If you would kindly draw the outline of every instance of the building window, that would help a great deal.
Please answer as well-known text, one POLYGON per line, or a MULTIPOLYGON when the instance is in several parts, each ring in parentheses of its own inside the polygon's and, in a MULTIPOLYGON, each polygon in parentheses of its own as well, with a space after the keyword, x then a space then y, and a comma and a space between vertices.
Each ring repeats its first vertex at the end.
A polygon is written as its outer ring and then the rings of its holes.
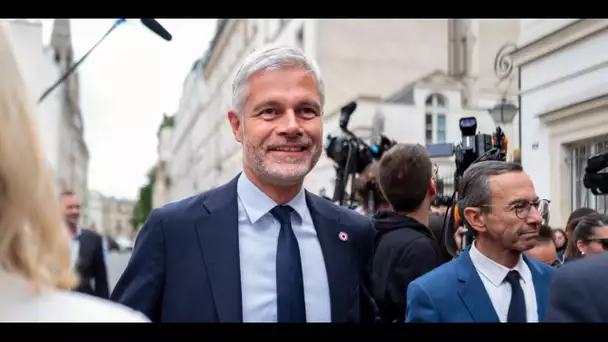
POLYGON ((426 133, 425 137, 426 141, 426 144, 429 145, 433 144, 433 117, 432 113, 427 112, 425 117, 426 123, 425 121, 426 133))
POLYGON ((436 137, 437 143, 445 143, 446 141, 446 119, 445 114, 438 114, 437 117, 437 122, 436 131, 437 139, 436 137))
POLYGON ((374 116, 372 128, 372 137, 377 137, 383 134, 384 133, 385 121, 385 117, 383 113, 379 111, 378 110, 374 116))
POLYGON ((608 203, 607 196, 596 196, 589 190, 584 187, 583 182, 587 159, 592 156, 602 153, 608 152, 608 137, 590 142, 573 145, 571 149, 571 155, 569 159, 569 164, 571 176, 571 211, 583 207, 588 207, 605 214, 608 213, 608 203))
POLYGON ((305 51, 304 38, 304 30, 303 26, 301 27, 300 27, 296 33, 296 45, 301 51, 305 51))
POLYGON ((426 144, 428 145, 436 143, 445 143, 447 139, 446 128, 446 110, 447 112, 446 98, 440 94, 433 94, 426 98, 425 104, 426 108, 425 115, 425 134, 426 144))

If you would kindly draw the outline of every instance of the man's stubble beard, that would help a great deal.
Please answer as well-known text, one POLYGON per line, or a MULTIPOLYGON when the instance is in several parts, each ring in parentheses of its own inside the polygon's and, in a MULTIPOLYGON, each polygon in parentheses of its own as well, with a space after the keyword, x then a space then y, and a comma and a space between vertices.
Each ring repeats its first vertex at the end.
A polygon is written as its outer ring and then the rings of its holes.
POLYGON ((293 163, 301 158, 293 157, 284 158, 277 162, 272 164, 265 158, 267 149, 263 144, 253 146, 243 133, 243 141, 244 153, 243 160, 244 164, 258 176, 268 182, 281 186, 290 186, 297 185, 303 182, 304 177, 312 170, 320 158, 321 150, 317 144, 314 144, 309 147, 310 154, 309 155, 308 163, 293 163))

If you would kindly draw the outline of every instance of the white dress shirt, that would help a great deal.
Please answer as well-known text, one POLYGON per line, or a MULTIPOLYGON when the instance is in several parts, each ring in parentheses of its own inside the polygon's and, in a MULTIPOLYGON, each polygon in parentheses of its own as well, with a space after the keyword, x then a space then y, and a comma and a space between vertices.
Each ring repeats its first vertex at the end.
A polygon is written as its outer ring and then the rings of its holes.
POLYGON ((470 250, 470 258, 482 281, 500 321, 506 323, 511 298, 512 290, 510 285, 505 279, 509 271, 514 270, 518 271, 520 275, 520 282, 524 295, 525 299, 527 322, 538 322, 538 315, 536 295, 531 272, 528 266, 522 256, 514 268, 510 269, 490 259, 481 253, 473 244, 470 250))
POLYGON ((80 246, 80 244, 79 237, 81 233, 81 228, 77 228, 76 233, 75 235, 69 234, 69 235, 71 239, 71 262, 73 268, 75 266, 79 256, 80 246))
MULTIPOLYGON (((277 322, 276 260, 277 248, 280 224, 269 211, 278 205, 249 180, 244 172, 240 174, 237 185, 238 201, 238 228, 243 316, 243 322, 277 322)), ((323 254, 307 204, 304 188, 287 204, 295 210, 291 213, 292 227, 298 241, 302 265, 307 322, 331 322, 331 313, 329 287, 323 254)))

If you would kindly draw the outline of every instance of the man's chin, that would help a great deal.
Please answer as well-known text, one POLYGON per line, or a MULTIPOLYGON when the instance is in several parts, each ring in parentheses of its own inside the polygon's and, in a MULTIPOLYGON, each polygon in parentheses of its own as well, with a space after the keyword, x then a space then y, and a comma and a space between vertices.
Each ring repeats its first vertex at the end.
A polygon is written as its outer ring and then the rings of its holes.
POLYGON ((283 186, 291 186, 301 184, 303 181, 305 176, 310 172, 310 168, 306 167, 296 167, 298 168, 289 167, 285 165, 280 165, 282 166, 274 167, 270 170, 268 170, 265 172, 267 180, 275 184, 283 186))

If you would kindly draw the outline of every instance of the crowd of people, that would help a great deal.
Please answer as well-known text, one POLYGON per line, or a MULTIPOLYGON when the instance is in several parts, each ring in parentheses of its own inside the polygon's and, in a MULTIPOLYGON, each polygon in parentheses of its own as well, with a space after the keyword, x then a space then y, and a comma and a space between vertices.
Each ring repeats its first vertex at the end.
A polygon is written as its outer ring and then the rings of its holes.
POLYGON ((434 208, 437 191, 432 164, 425 147, 418 144, 396 144, 358 180, 375 205, 366 216, 304 190, 303 182, 322 154, 325 84, 316 63, 291 46, 271 46, 258 49, 245 58, 234 78, 232 108, 226 115, 235 139, 242 147, 242 171, 224 185, 153 210, 139 232, 130 261, 111 294, 101 268, 91 266, 104 259, 100 236, 77 228, 78 199, 68 191, 57 197, 37 135, 34 109, 27 95, 4 26, 0 25, 0 204, 0 321, 119 322, 437 322, 608 322, 608 304, 599 287, 607 264, 608 218, 588 209, 573 212, 564 232, 544 225, 540 208, 548 202, 538 197, 532 181, 519 164, 499 161, 476 162, 462 175, 458 213, 462 220, 452 228, 455 251, 450 254, 444 238, 443 218, 452 208, 434 208), (464 233, 475 238, 461 249, 464 233), (62 219, 60 199, 65 207, 62 219))

